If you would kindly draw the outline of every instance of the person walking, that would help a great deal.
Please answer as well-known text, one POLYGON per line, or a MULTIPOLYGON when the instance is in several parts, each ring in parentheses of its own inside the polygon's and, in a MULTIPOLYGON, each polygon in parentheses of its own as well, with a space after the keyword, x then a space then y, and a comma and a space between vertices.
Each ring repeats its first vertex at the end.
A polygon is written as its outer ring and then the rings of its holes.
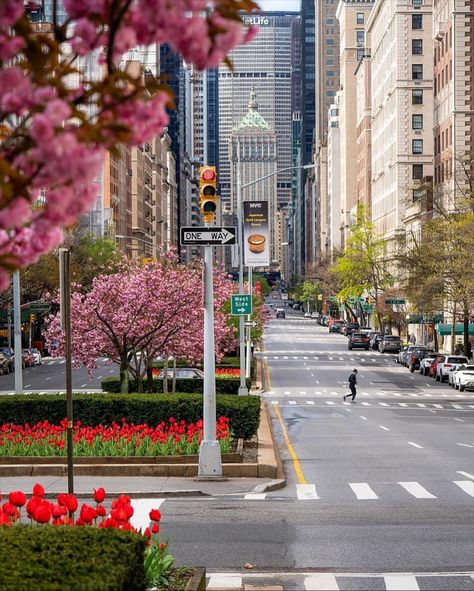
POLYGON ((352 396, 352 403, 355 404, 356 391, 357 377, 358 370, 354 369, 352 373, 350 375, 348 380, 349 382, 349 389, 350 387, 351 394, 345 395, 343 397, 344 402, 348 397, 352 396))

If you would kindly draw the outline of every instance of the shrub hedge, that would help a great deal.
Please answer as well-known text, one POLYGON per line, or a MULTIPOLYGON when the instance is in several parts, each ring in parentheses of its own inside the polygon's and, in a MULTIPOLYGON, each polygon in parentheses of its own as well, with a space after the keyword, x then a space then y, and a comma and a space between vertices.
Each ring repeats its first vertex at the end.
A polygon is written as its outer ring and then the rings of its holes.
MULTIPOLYGON (((203 405, 202 394, 73 394, 73 411, 74 421, 81 421, 84 425, 93 426, 100 424, 109 424, 113 421, 119 422, 123 418, 136 424, 145 423, 155 426, 171 417, 188 422, 195 422, 203 417, 203 405)), ((24 395, 0 396, 0 415, 2 423, 29 424, 35 423, 48 419, 50 423, 57 424, 66 417, 66 398, 64 394, 24 395)), ((260 398, 256 396, 235 396, 217 395, 216 400, 216 417, 225 416, 229 418, 234 436, 249 439, 257 433, 260 417, 260 398)))
POLYGON ((0 590, 5 591, 95 591, 146 591, 144 563, 146 540, 143 536, 120 530, 83 527, 63 527, 18 525, 13 527, 0 527, 0 556, 5 557, 0 563, 0 590))
MULTIPOLYGON (((188 379, 176 379, 176 388, 177 392, 186 393, 203 393, 203 380, 190 378, 188 379)), ((240 379, 228 378, 216 378, 216 390, 217 394, 237 395, 240 383, 240 379)), ((102 380, 101 385, 103 391, 111 393, 120 393, 120 381, 118 377, 110 377, 102 380)), ((163 380, 159 379, 153 379, 154 392, 159 393, 163 392, 163 380)), ((138 392, 138 385, 136 379, 129 378, 129 392, 138 392)), ((171 390, 172 384, 172 380, 168 377, 168 390, 171 390)), ((247 388, 251 387, 251 379, 246 379, 247 388)), ((146 381, 144 381, 143 388, 147 387, 146 381)))

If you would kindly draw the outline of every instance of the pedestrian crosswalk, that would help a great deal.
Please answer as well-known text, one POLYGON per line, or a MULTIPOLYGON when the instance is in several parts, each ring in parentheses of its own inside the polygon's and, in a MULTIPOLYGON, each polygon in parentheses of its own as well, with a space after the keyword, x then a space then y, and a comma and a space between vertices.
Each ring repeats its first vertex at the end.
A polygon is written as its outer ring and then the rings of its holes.
POLYGON ((276 572, 260 571, 252 564, 247 564, 248 572, 235 571, 231 572, 208 572, 206 576, 207 587, 208 591, 308 591, 329 590, 334 591, 354 589, 361 591, 385 590, 390 591, 421 591, 439 589, 445 589, 474 590, 474 571, 439 572, 319 572, 306 570, 301 572, 276 572))
MULTIPOLYGON (((368 407, 388 409, 402 408, 403 409, 439 409, 463 411, 474 409, 474 404, 466 404, 462 405, 446 402, 443 404, 435 403, 416 403, 412 402, 408 403, 395 401, 388 403, 376 401, 363 401, 357 400, 356 405, 358 404, 364 408, 368 407)), ((270 399, 270 404, 277 406, 295 405, 304 406, 316 406, 315 400, 301 399, 296 400, 288 399, 270 399)), ((353 402, 344 401, 341 394, 333 394, 341 400, 336 401, 323 399, 327 394, 317 400, 318 406, 327 406, 331 407, 340 406, 351 406, 353 402)))

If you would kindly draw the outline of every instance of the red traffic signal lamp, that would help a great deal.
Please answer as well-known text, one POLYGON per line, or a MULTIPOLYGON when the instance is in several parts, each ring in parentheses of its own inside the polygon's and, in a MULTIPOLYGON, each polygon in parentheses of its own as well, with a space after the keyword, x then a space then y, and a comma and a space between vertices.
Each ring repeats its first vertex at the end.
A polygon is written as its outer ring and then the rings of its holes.
POLYGON ((215 221, 215 217, 217 206, 217 181, 216 166, 201 166, 199 176, 200 198, 200 210, 205 222, 211 222, 215 221))

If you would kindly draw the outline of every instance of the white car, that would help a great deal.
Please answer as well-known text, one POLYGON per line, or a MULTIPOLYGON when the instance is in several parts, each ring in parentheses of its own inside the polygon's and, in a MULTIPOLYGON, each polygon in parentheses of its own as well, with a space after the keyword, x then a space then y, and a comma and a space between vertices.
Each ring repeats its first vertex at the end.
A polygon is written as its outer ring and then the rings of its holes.
POLYGON ((461 390, 459 391, 464 391, 468 384, 474 380, 474 363, 469 365, 465 365, 458 367, 458 369, 453 372, 453 388, 461 390))
POLYGON ((319 316, 318 312, 314 312, 311 314, 311 318, 314 319, 318 319, 319 317, 319 316))
POLYGON ((304 312, 304 318, 311 318, 311 314, 310 312, 306 312, 305 314, 304 312))
POLYGON ((31 348, 30 350, 34 360, 34 365, 41 365, 42 363, 42 357, 40 351, 36 348, 31 348))
POLYGON ((464 356, 454 355, 446 355, 444 362, 438 364, 436 370, 436 381, 444 382, 448 380, 449 372, 453 366, 457 367, 461 365, 469 363, 468 358, 464 356))

